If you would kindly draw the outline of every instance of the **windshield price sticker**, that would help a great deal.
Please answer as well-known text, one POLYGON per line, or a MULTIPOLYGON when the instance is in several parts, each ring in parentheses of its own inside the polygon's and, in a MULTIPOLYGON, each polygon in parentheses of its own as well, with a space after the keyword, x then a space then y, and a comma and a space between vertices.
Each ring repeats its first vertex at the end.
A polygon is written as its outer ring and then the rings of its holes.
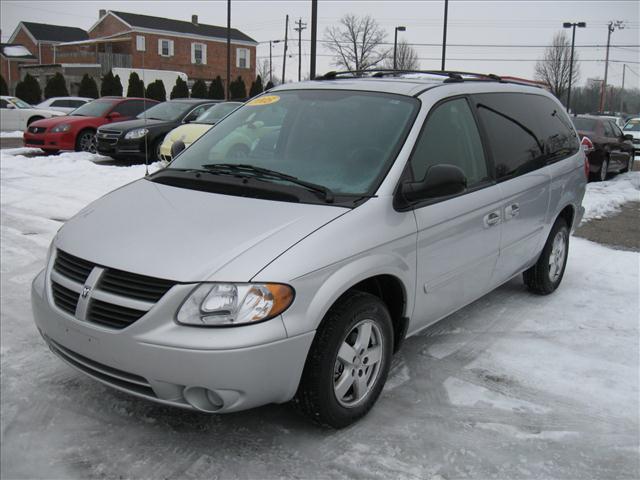
POLYGON ((250 106, 258 106, 272 104, 278 102, 280 99, 280 97, 276 95, 267 95, 251 100, 245 105, 250 106))

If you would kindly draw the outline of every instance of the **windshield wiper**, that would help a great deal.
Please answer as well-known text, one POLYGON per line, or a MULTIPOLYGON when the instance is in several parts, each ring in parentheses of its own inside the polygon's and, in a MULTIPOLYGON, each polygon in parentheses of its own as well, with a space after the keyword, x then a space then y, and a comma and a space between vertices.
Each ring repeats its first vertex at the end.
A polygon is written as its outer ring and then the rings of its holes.
POLYGON ((288 181, 292 183, 323 194, 326 203, 333 203, 334 199, 334 194, 328 187, 310 182, 305 181, 293 176, 284 173, 269 169, 246 164, 214 163, 216 164, 205 164, 201 166, 208 171, 222 171, 236 173, 247 173, 256 175, 261 178, 269 178, 288 181))

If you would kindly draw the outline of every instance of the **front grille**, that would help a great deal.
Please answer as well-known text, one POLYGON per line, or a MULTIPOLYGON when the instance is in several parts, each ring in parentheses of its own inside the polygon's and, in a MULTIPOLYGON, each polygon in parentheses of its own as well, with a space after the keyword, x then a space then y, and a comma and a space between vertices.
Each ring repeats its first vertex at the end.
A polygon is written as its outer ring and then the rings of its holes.
POLYGON ((143 316, 174 286, 175 282, 104 267, 57 249, 51 277, 51 286, 53 301, 56 306, 67 313, 76 316, 77 310, 79 320, 90 322, 114 329, 122 329, 132 324, 143 316), (83 303, 79 309, 78 302, 83 303))
POLYGON ((95 265, 89 262, 59 250, 58 250, 55 262, 53 268, 64 276, 73 280, 79 283, 84 283, 88 277, 95 265))
POLYGON ((144 315, 147 312, 93 299, 90 304, 87 316, 88 321, 114 328, 121 329, 126 327, 133 323, 144 315))
POLYGON ((55 282, 52 282, 52 286, 53 300, 57 307, 73 315, 75 314, 77 304, 80 294, 73 291, 55 282))
POLYGON ((122 132, 120 131, 99 129, 97 134, 98 138, 113 138, 117 139, 121 134, 122 132))
POLYGON ((150 302, 156 302, 175 284, 170 281, 130 273, 114 269, 110 269, 105 272, 100 281, 100 289, 114 294, 123 295, 140 300, 150 302))
POLYGON ((50 338, 45 336, 45 339, 53 353, 57 355, 72 366, 85 373, 112 386, 153 398, 157 398, 154 392, 146 379, 140 376, 105 365, 85 357, 62 346, 50 338))
POLYGON ((117 138, 113 139, 106 138, 102 138, 98 137, 98 144, 101 145, 105 145, 112 146, 116 144, 117 144, 118 140, 117 138))
POLYGON ((38 134, 43 133, 46 131, 46 127, 44 127, 30 126, 29 128, 28 126, 28 131, 33 134, 38 134))

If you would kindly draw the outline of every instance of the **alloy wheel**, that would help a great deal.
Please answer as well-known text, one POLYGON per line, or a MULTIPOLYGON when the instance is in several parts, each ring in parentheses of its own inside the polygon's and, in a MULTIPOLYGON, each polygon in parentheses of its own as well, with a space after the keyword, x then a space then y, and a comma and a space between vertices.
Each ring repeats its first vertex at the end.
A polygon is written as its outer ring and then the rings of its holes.
POLYGON ((548 272, 549 278, 552 282, 556 282, 561 275, 564 264, 567 251, 566 245, 567 243, 567 238, 565 230, 559 230, 557 233, 553 241, 552 248, 549 257, 549 268, 548 272))

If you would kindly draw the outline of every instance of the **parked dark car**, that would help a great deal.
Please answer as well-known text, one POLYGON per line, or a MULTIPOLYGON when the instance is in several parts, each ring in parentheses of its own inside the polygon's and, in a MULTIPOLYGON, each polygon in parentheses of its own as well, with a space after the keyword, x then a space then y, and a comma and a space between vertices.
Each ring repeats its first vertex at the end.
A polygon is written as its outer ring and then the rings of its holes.
POLYGON ((110 156, 116 160, 131 159, 139 159, 151 161, 159 160, 160 147, 166 134, 181 124, 192 122, 201 114, 218 101, 214 100, 192 99, 176 99, 161 103, 149 109, 132 120, 99 128, 96 136, 97 140, 97 149, 100 154, 110 156))
POLYGON ((148 108, 155 106, 158 102, 154 100, 141 98, 103 97, 80 106, 67 115, 36 121, 30 124, 24 134, 24 146, 39 148, 49 153, 55 153, 61 150, 70 150, 96 152, 96 144, 95 137, 96 131, 100 126, 134 118, 148 108))
POLYGON ((611 172, 623 173, 628 171, 632 165, 634 148, 631 135, 625 135, 615 122, 604 117, 588 115, 580 115, 572 117, 573 122, 579 135, 589 163, 590 179, 594 181, 604 181, 611 172))

